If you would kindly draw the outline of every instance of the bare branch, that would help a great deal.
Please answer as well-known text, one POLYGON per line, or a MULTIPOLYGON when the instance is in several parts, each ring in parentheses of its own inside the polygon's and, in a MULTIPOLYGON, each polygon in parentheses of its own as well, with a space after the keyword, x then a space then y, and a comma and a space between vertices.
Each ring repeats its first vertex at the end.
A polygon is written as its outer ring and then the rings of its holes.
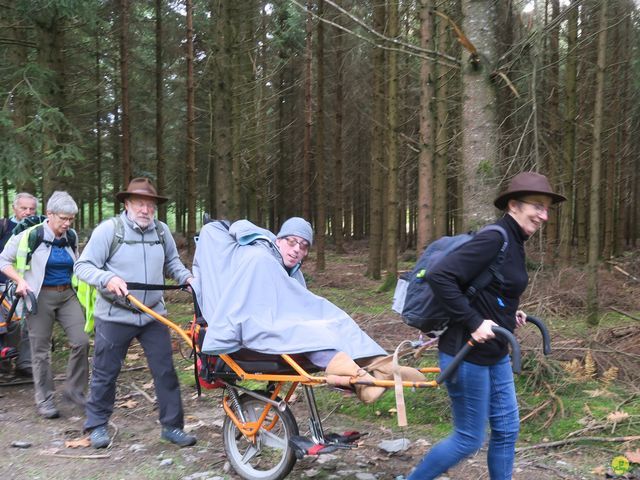
MULTIPOLYGON (((424 49, 416 45, 402 41, 398 39, 385 36, 368 25, 360 19, 342 8, 330 0, 324 0, 330 5, 340 11, 366 30, 386 42, 398 45, 404 48, 393 48, 380 44, 345 27, 315 14, 314 12, 310 12, 315 18, 323 22, 354 36, 376 47, 391 51, 395 51, 425 59, 434 61, 440 64, 455 68, 459 68, 460 64, 459 60, 448 55, 435 51, 424 49)), ((291 0, 293 4, 306 12, 307 8, 296 0, 291 0)))
POLYGON ((516 452, 518 453, 529 450, 537 449, 552 448, 569 444, 581 442, 631 442, 640 440, 640 436, 625 436, 623 437, 578 437, 562 440, 550 442, 546 442, 534 445, 515 448, 516 452))

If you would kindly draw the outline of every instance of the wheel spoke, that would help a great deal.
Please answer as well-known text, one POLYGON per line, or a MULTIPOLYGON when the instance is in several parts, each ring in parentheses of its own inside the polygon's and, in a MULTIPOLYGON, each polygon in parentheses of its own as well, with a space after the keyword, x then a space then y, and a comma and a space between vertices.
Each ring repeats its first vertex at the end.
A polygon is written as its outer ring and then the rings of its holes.
POLYGON ((261 430, 260 433, 261 441, 262 445, 281 450, 287 448, 287 443, 286 439, 266 430, 261 430))
MULTIPOLYGON (((255 444, 239 432, 237 427, 228 415, 225 419, 224 434, 225 450, 233 469, 244 478, 256 480, 283 478, 290 472, 296 459, 291 448, 288 443, 289 437, 297 433, 297 425, 291 413, 288 409, 283 412, 279 412, 277 418, 275 412, 270 412, 263 420, 263 426, 269 426, 270 430, 261 427, 253 438, 255 444)), ((242 395, 240 403, 245 421, 256 425, 264 412, 265 402, 242 395)))
POLYGON ((247 464, 256 456, 259 452, 255 445, 251 444, 250 443, 247 449, 242 456, 241 461, 242 463, 247 464))

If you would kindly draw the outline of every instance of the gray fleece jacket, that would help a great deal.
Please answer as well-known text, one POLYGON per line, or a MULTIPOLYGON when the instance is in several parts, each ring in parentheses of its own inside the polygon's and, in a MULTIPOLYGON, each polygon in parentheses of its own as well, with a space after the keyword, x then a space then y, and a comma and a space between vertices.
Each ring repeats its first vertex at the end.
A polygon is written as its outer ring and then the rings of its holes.
MULTIPOLYGON (((192 275, 180 260, 175 242, 166 224, 157 222, 165 231, 164 251, 161 243, 151 243, 160 239, 154 222, 144 230, 126 216, 126 212, 122 212, 121 218, 124 223, 124 241, 151 242, 149 243, 123 243, 110 259, 108 258, 111 244, 115 234, 115 223, 110 219, 97 226, 74 267, 74 272, 78 278, 97 288, 99 293, 95 307, 94 315, 97 321, 108 321, 142 326, 156 320, 145 314, 135 313, 118 302, 114 303, 115 297, 106 290, 107 283, 116 275, 125 281, 150 284, 163 284, 165 275, 183 285, 192 275)), ((130 290, 131 294, 147 306, 162 315, 166 315, 162 290, 152 291, 130 290)))
MULTIPOLYGON (((36 298, 38 297, 43 283, 46 271, 46 266, 52 249, 43 241, 35 250, 32 254, 31 261, 28 268, 24 274, 24 278, 33 292, 36 298)), ((0 271, 10 265, 14 265, 17 255, 18 247, 21 240, 26 233, 26 230, 11 237, 0 255, 0 271)), ((56 238, 48 223, 48 219, 44 221, 43 240, 51 242, 56 238)), ((65 249, 74 261, 77 257, 77 253, 69 246, 66 246, 65 249)), ((21 309, 23 304, 21 301, 20 307, 21 309)), ((66 232, 62 237, 66 237, 66 232)), ((71 283, 71 278, 68 282, 71 283)))

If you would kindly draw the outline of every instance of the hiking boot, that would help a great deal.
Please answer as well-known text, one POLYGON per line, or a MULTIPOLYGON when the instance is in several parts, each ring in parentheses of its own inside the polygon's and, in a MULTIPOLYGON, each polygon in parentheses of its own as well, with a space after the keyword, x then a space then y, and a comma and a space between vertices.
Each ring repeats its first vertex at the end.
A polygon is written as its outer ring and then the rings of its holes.
POLYGON ((37 407, 38 414, 43 417, 47 419, 53 419, 57 418, 61 415, 52 400, 49 400, 44 402, 37 407))
POLYGON ((101 425, 91 430, 90 437, 91 445, 94 449, 98 449, 107 447, 110 443, 110 438, 107 429, 105 425, 101 425))
POLYGON ((169 441, 181 447, 185 447, 195 445, 197 441, 196 437, 185 432, 181 428, 175 427, 163 427, 162 429, 161 438, 165 440, 169 441))

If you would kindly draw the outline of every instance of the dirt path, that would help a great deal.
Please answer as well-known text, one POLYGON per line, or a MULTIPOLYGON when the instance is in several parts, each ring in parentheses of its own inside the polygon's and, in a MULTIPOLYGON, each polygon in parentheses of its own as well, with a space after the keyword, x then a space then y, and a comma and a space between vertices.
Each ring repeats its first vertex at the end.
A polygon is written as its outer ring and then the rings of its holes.
MULTIPOLYGON (((192 387, 182 387, 187 427, 198 436, 198 445, 183 450, 160 441, 150 376, 146 370, 143 355, 132 347, 119 382, 117 401, 110 432, 114 437, 111 448, 98 451, 88 448, 68 448, 64 442, 82 439, 83 412, 60 401, 61 419, 46 420, 35 415, 31 385, 0 387, 0 480, 67 479, 91 480, 184 479, 188 480, 238 478, 230 469, 222 445, 223 410, 220 405, 221 390, 206 391, 202 398, 195 398, 192 387), (13 442, 27 442, 30 448, 10 447, 13 442)), ((322 479, 393 480, 408 473, 420 460, 433 440, 421 435, 418 424, 402 430, 373 422, 356 421, 345 416, 322 411, 326 431, 341 432, 352 429, 367 433, 356 449, 318 457, 307 457, 297 463, 290 477, 296 479, 322 479), (407 437, 411 446, 405 451, 391 455, 378 448, 379 442, 407 437)), ((344 307, 385 349, 392 350, 403 339, 415 337, 417 332, 385 314, 371 314, 380 301, 374 293, 377 284, 361 275, 366 262, 355 258, 350 262, 331 262, 327 273, 313 276, 312 289, 331 288, 345 293, 344 307), (350 289, 356 280, 360 291, 350 289), (369 313, 360 313, 369 305, 369 313)), ((592 446, 575 444, 562 450, 530 450, 517 455, 514 476, 516 480, 600 479, 612 471, 608 466, 619 452, 616 445, 609 444, 592 446)), ((488 479, 484 452, 463 462, 449 473, 450 480, 488 479)), ((306 408, 301 400, 292 406, 302 435, 306 429, 306 408)), ((175 355, 178 368, 191 369, 190 363, 175 355)), ((182 301, 176 295, 168 293, 169 303, 182 301)), ((618 477, 629 480, 640 477, 637 473, 618 477)), ((306 268, 313 273, 313 262, 306 268)), ((622 305, 630 311, 637 309, 622 305)))
MULTIPOLYGON (((237 478, 229 468, 223 451, 221 433, 223 411, 220 405, 220 390, 206 391, 203 397, 195 398, 188 387, 183 389, 187 427, 197 435, 198 443, 196 447, 181 449, 160 441, 157 414, 151 401, 153 394, 149 375, 137 359, 121 376, 111 434, 115 436, 111 448, 97 451, 87 447, 69 448, 64 443, 82 438, 83 412, 60 401, 61 419, 45 420, 34 414, 31 385, 0 387, 0 443, 4 447, 0 462, 0 478, 4 480, 59 479, 106 480, 129 479, 190 479, 237 478), (10 447, 13 442, 28 442, 29 448, 10 447)), ((357 449, 319 457, 308 457, 297 463, 289 478, 384 480, 406 475, 422 456, 430 444, 430 439, 415 437, 411 428, 405 431, 352 420, 344 416, 333 414, 324 422, 327 430, 339 432, 355 429, 367 433, 357 449), (391 455, 378 448, 380 441, 408 437, 412 444, 407 451, 391 455)), ((535 451, 518 456, 514 480, 582 479, 599 478, 590 474, 594 467, 607 462, 612 453, 574 448, 563 453, 535 451)), ((484 462, 484 451, 450 472, 449 479, 488 478, 484 462)), ((306 428, 306 409, 301 400, 292 406, 302 434, 306 428)), ((189 368, 183 362, 180 368, 189 368)))

